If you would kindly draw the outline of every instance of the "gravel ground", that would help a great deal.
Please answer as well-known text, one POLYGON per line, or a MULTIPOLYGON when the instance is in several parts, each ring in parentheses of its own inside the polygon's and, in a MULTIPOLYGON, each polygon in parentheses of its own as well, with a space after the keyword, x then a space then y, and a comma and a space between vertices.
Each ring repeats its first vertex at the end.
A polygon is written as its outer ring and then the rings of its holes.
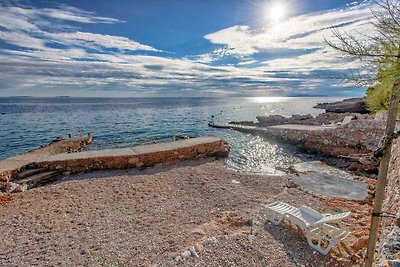
MULTIPOLYGON (((341 211, 341 204, 314 197, 294 188, 285 188, 286 177, 243 174, 227 170, 221 161, 209 161, 185 162, 170 168, 164 167, 142 170, 101 171, 64 177, 58 183, 30 190, 17 195, 0 207, 0 266, 226 266, 356 266, 360 264, 356 256, 350 256, 345 249, 337 249, 327 256, 323 256, 309 248, 302 234, 286 225, 274 226, 264 221, 261 209, 262 203, 280 200, 296 205, 307 204, 323 212, 341 211), (200 256, 177 261, 182 253, 195 245, 200 256)), ((350 229, 360 227, 349 222, 350 229)), ((355 241, 358 237, 350 237, 349 242, 355 241)))

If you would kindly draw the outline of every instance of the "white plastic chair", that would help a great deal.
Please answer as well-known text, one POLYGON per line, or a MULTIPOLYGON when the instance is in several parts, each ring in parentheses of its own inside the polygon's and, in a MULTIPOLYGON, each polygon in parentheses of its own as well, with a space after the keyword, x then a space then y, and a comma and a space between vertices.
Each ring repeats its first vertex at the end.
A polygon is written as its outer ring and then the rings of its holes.
POLYGON ((322 214, 306 206, 303 206, 299 209, 281 201, 276 202, 265 206, 267 219, 276 225, 286 219, 303 229, 305 231, 308 243, 313 248, 324 255, 328 254, 331 248, 343 240, 349 233, 341 224, 342 220, 350 215, 350 212, 339 213, 334 215, 328 214, 322 214))

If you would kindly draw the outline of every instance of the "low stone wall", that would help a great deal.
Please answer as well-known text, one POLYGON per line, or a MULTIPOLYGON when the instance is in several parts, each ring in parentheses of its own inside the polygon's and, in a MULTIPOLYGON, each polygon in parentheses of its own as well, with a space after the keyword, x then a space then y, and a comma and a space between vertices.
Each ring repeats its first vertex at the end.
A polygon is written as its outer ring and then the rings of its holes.
POLYGON ((400 140, 397 140, 393 147, 392 153, 392 157, 386 193, 386 198, 383 205, 383 210, 386 215, 390 215, 394 217, 384 217, 381 224, 382 228, 381 237, 378 246, 378 261, 381 266, 390 266, 389 261, 397 259, 400 263, 400 140))
POLYGON ((56 170, 72 172, 86 172, 95 170, 112 169, 137 168, 149 167, 159 164, 170 164, 181 161, 199 158, 210 157, 224 157, 228 155, 229 151, 227 144, 222 139, 211 137, 196 138, 167 143, 154 144, 122 149, 114 149, 98 151, 91 151, 69 154, 62 154, 49 157, 34 163, 39 167, 45 168, 51 170, 56 170))

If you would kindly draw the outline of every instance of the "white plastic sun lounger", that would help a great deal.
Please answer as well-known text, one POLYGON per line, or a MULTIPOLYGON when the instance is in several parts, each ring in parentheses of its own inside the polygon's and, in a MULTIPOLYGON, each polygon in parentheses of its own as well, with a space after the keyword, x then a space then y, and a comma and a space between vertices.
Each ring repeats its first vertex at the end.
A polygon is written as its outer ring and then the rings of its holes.
POLYGON ((305 231, 308 243, 312 248, 325 255, 329 253, 330 249, 344 239, 350 232, 343 228, 340 221, 349 216, 350 212, 339 213, 334 215, 326 214, 322 214, 306 206, 303 206, 299 209, 283 202, 279 201, 265 206, 267 219, 276 225, 286 219, 302 228, 305 231))

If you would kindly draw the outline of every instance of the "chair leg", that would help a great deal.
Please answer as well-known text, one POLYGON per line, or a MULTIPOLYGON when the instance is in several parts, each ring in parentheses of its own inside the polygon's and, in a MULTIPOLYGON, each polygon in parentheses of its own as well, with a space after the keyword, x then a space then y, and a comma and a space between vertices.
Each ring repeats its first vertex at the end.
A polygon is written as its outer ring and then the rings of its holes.
POLYGON ((306 234, 307 240, 310 247, 316 250, 322 254, 325 255, 327 255, 334 245, 335 246, 338 242, 338 240, 334 239, 323 238, 317 234, 315 235, 313 235, 313 233, 309 231, 307 231, 306 234), (328 246, 325 248, 324 249, 321 245, 323 240, 325 240, 328 242, 328 246), (312 239, 316 237, 318 241, 317 244, 314 244, 312 239))

